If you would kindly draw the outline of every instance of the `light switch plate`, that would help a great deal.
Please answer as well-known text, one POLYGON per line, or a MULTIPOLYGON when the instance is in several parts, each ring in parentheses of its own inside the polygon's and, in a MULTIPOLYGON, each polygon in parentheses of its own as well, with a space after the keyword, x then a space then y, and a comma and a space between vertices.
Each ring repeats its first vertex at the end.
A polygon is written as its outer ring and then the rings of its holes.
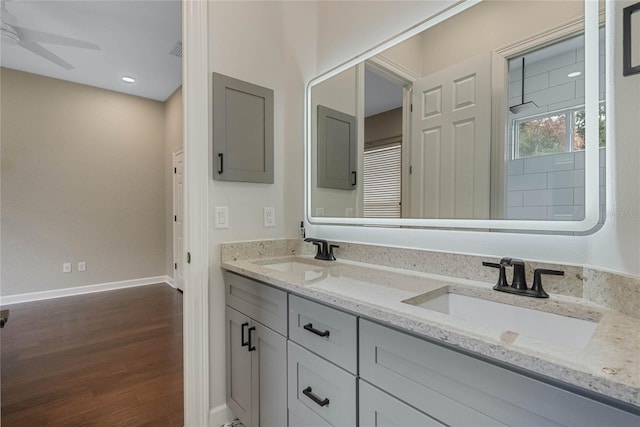
POLYGON ((275 208, 273 207, 264 207, 264 227, 274 227, 276 223, 275 216, 275 208))
POLYGON ((225 228, 229 228, 229 212, 228 207, 215 207, 214 227, 220 229, 225 228))

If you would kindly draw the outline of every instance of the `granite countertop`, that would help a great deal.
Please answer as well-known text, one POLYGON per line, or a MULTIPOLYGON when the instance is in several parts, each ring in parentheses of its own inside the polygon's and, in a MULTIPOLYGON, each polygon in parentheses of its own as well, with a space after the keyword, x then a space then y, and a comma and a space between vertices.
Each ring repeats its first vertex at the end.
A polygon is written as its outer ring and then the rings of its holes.
POLYGON ((640 320, 576 297, 553 295, 548 299, 536 299, 493 291, 490 284, 464 279, 460 279, 349 261, 319 261, 310 256, 297 255, 248 259, 222 260, 221 268, 270 284, 284 290, 344 309, 362 316, 438 341, 616 399, 640 407, 640 320), (597 322, 595 331, 584 348, 572 348, 562 343, 556 343, 519 334, 508 329, 486 327, 480 324, 416 306, 420 301, 451 292, 562 315, 597 322), (293 269, 281 266, 284 271, 279 271, 270 265, 295 261, 309 266, 293 269))

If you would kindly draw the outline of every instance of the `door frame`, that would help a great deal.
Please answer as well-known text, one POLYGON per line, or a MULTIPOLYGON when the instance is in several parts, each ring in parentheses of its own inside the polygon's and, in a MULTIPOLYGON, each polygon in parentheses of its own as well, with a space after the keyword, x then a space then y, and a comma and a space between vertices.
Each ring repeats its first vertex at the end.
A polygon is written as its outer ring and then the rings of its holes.
POLYGON ((183 252, 184 250, 184 202, 180 213, 176 208, 180 206, 176 202, 176 189, 177 167, 176 159, 181 153, 183 156, 183 191, 183 202, 184 200, 184 151, 182 147, 172 151, 172 165, 173 169, 172 180, 172 207, 174 218, 172 222, 172 232, 173 236, 172 241, 174 270, 173 279, 174 286, 184 292, 184 282, 183 277, 179 278, 177 266, 180 266, 181 271, 184 271, 183 261, 181 255, 177 250, 176 240, 177 234, 177 217, 179 216, 183 225, 183 252))
POLYGON ((190 261, 184 263, 183 275, 185 290, 183 300, 183 358, 184 380, 184 426, 209 426, 209 320, 208 269, 209 265, 208 240, 208 162, 209 155, 208 102, 209 87, 208 77, 208 2, 196 0, 182 0, 183 70, 183 130, 184 152, 184 249, 183 260, 189 252, 190 261))
MULTIPOLYGON (((393 82, 403 87, 402 117, 401 164, 401 218, 406 218, 410 216, 411 212, 411 176, 412 172, 411 159, 411 141, 413 97, 413 83, 422 77, 418 74, 404 67, 395 61, 386 57, 382 53, 365 60, 365 66, 383 76, 388 80, 393 82)), ((364 93, 364 83, 362 84, 362 93, 364 93)), ((364 115, 364 111, 359 111, 360 114, 364 115)), ((362 133, 364 136, 364 129, 362 133)))

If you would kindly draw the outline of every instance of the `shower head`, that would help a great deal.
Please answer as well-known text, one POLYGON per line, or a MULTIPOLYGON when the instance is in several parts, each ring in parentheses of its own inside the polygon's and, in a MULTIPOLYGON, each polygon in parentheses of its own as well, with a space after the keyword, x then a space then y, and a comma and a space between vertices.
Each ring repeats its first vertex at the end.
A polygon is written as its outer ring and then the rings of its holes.
POLYGON ((527 110, 539 107, 533 101, 529 101, 525 102, 524 100, 525 88, 525 58, 523 55, 522 62, 522 67, 521 90, 521 103, 510 107, 510 111, 514 114, 518 114, 527 110))

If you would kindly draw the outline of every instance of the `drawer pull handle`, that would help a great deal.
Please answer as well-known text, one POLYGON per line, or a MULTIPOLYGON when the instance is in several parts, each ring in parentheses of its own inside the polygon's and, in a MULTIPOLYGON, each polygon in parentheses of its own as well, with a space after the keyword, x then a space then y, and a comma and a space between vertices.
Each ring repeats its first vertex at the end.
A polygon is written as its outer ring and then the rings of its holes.
POLYGON ((245 340, 245 328, 250 324, 247 322, 241 324, 241 346, 246 346, 248 345, 248 341, 245 340))
POLYGON ((309 398, 321 407, 329 405, 330 402, 328 398, 321 399, 314 394, 312 392, 312 388, 309 386, 303 390, 303 394, 309 398))
POLYGON ((255 331, 256 327, 253 326, 248 329, 248 351, 250 352, 256 350, 256 348, 252 343, 252 332, 255 331))
POLYGON ((330 331, 329 330, 325 330, 324 332, 318 330, 314 328, 313 327, 312 323, 309 323, 305 325, 304 324, 303 328, 321 337, 327 337, 330 335, 330 331))

